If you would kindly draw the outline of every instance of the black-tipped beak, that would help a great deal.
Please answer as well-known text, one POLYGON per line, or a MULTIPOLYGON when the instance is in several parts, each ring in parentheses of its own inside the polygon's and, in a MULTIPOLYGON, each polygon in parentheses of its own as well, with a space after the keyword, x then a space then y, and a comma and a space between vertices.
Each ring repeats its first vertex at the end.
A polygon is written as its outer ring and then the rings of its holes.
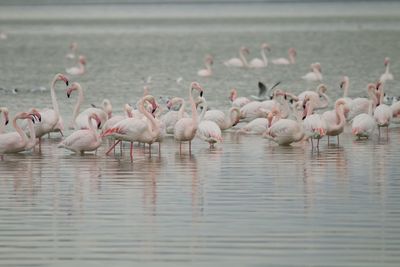
POLYGON ((70 93, 67 93, 67 97, 70 98, 70 93))
POLYGON ((287 96, 288 95, 284 94, 284 99, 287 100, 287 96))
POLYGON ((97 128, 100 129, 101 127, 101 121, 99 121, 97 125, 97 128))
POLYGON ((69 85, 69 81, 67 80, 65 82, 67 87, 69 85))
POLYGON ((203 91, 200 92, 200 97, 203 97, 203 91))
POLYGON ((5 123, 6 126, 9 122, 9 120, 6 120, 5 123))
POLYGON ((303 120, 305 120, 306 116, 304 115, 302 119, 303 120))

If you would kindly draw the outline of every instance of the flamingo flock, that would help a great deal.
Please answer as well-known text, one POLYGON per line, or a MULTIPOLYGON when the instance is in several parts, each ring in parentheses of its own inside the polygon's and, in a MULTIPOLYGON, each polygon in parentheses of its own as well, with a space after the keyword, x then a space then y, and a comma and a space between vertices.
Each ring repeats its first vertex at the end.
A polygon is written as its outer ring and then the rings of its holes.
MULTIPOLYGON (((110 156, 116 145, 126 142, 130 142, 130 158, 133 162, 134 143, 147 144, 151 156, 151 145, 158 142, 160 154, 162 141, 169 136, 179 145, 179 154, 184 153, 182 147, 187 144, 188 154, 192 155, 192 142, 196 137, 204 141, 212 149, 218 144, 223 143, 223 131, 230 131, 238 135, 251 134, 258 135, 279 145, 290 145, 294 143, 310 142, 312 149, 319 149, 321 141, 325 138, 336 137, 336 145, 340 145, 339 138, 346 126, 351 127, 351 132, 355 139, 367 139, 372 137, 378 128, 378 135, 381 139, 381 128, 387 128, 386 138, 389 138, 389 126, 393 123, 400 123, 400 102, 393 98, 391 103, 385 102, 385 84, 394 78, 389 69, 390 60, 387 56, 384 61, 385 71, 377 81, 368 84, 366 90, 368 97, 349 98, 350 78, 345 75, 337 84, 343 91, 343 96, 332 103, 328 88, 322 81, 322 71, 321 64, 317 62, 310 64, 310 71, 301 78, 308 82, 317 82, 312 89, 296 94, 285 88, 278 82, 268 88, 264 83, 258 82, 260 93, 256 96, 238 96, 237 88, 232 88, 229 95, 230 106, 210 109, 206 101, 207 91, 197 80, 190 83, 187 96, 181 95, 168 99, 165 106, 159 103, 156 96, 151 95, 149 86, 145 86, 143 95, 136 103, 137 110, 130 104, 124 104, 124 114, 113 115, 111 101, 105 98, 101 107, 89 106, 81 112, 81 106, 85 105, 84 100, 84 89, 81 84, 60 73, 56 74, 50 82, 50 96, 52 108, 32 107, 15 115, 12 120, 13 131, 4 131, 9 121, 9 112, 7 107, 0 107, 3 119, 0 118, 0 156, 3 161, 5 154, 29 151, 38 146, 40 151, 43 136, 58 131, 63 138, 57 147, 79 154, 98 150, 109 139, 106 155, 110 156), (76 92, 76 101, 72 111, 72 118, 67 127, 74 132, 64 137, 64 122, 60 113, 55 91, 61 91, 60 82, 65 84, 64 90, 68 100, 76 92), (186 104, 190 104, 190 109, 186 111, 186 104), (332 104, 334 108, 326 111, 332 104)), ((251 51, 244 46, 239 49, 239 58, 232 58, 223 62, 224 67, 237 67, 249 69, 267 67, 269 63, 290 67, 296 63, 297 51, 293 48, 288 48, 288 58, 278 58, 268 61, 267 55, 271 50, 271 46, 265 42, 260 45, 261 57, 248 61, 246 57, 251 51)), ((78 43, 72 42, 70 46, 70 52, 64 57, 69 60, 77 60, 77 66, 65 69, 70 76, 86 75, 86 57, 77 53, 78 43)), ((196 75, 202 77, 212 77, 214 58, 208 54, 204 59, 205 69, 200 69, 196 75)))

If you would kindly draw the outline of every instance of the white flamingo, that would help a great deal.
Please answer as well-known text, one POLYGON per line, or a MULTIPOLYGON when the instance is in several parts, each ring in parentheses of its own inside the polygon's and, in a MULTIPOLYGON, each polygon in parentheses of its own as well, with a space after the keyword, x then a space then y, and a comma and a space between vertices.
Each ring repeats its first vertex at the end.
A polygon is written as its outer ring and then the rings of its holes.
POLYGON ((186 118, 190 116, 185 112, 185 102, 183 98, 177 97, 175 97, 173 98, 167 102, 167 106, 170 110, 174 105, 178 105, 180 106, 178 111, 174 110, 169 111, 161 117, 161 121, 164 123, 166 132, 168 134, 174 134, 174 132, 175 124, 182 118, 186 118))
POLYGON ((86 109, 79 114, 80 107, 82 104, 84 99, 83 90, 81 86, 78 82, 74 82, 67 90, 67 96, 69 99, 73 91, 78 91, 78 98, 74 108, 71 122, 69 128, 78 130, 79 129, 88 129, 89 127, 88 120, 88 116, 93 113, 96 113, 100 121, 99 127, 101 128, 105 123, 111 116, 112 112, 112 107, 110 101, 106 99, 103 100, 103 109, 92 107, 86 109))
POLYGON ((207 110, 204 116, 204 120, 207 120, 215 122, 220 128, 222 130, 226 130, 238 124, 240 119, 240 109, 237 107, 231 107, 229 110, 227 116, 223 111, 219 110, 207 110))
POLYGON ((93 119, 96 123, 96 126, 101 123, 100 119, 95 112, 88 116, 88 121, 89 129, 84 129, 78 130, 74 132, 66 138, 60 143, 59 142, 58 148, 64 148, 83 155, 85 151, 92 151, 96 150, 102 144, 102 139, 100 135, 96 133, 96 128, 93 124, 93 119))
POLYGON ((387 81, 388 80, 393 80, 393 76, 391 72, 390 74, 390 58, 388 57, 387 56, 384 60, 384 64, 386 68, 385 67, 385 71, 380 77, 380 81, 383 82, 387 81))
POLYGON ((65 57, 68 59, 74 59, 76 57, 78 45, 77 42, 71 42, 70 47, 69 45, 70 51, 65 57))
MULTIPOLYGON (((53 108, 53 109, 46 108, 37 111, 40 113, 41 121, 40 123, 34 123, 35 135, 39 140, 39 147, 41 144, 41 137, 46 134, 52 132, 56 131, 60 124, 61 118, 59 111, 59 108, 55 92, 55 84, 59 81, 64 81, 68 87, 68 80, 66 76, 62 74, 56 74, 52 80, 50 90, 53 108)), ((35 110, 33 108, 32 112, 35 110)))
POLYGON ((85 69, 86 63, 86 58, 80 54, 78 62, 78 66, 76 66, 69 68, 66 69, 66 72, 71 75, 83 75, 86 71, 86 67, 85 69))
POLYGON ((305 107, 304 112, 305 116, 303 116, 304 119, 303 124, 303 128, 306 136, 310 139, 311 139, 312 149, 313 147, 313 139, 317 139, 317 150, 319 147, 319 140, 325 136, 327 131, 327 126, 325 121, 323 117, 319 114, 314 114, 313 112, 316 105, 316 101, 315 98, 314 98, 307 96, 305 100, 305 107))
POLYGON ((373 110, 375 105, 375 100, 371 99, 370 101, 369 99, 369 108, 368 113, 362 113, 357 115, 352 121, 352 134, 358 138, 356 139, 366 138, 368 139, 374 132, 377 126, 374 118, 372 115, 373 110))
POLYGON ((252 101, 246 97, 238 97, 237 89, 236 88, 232 88, 230 93, 230 97, 229 98, 232 103, 233 108, 234 107, 238 107, 240 108, 242 107, 252 101))
POLYGON ((289 48, 288 51, 288 58, 281 58, 273 59, 272 62, 273 64, 278 65, 286 65, 295 64, 295 60, 297 55, 295 48, 289 48))
POLYGON ((263 68, 268 66, 268 60, 266 55, 266 51, 270 51, 271 49, 269 44, 267 43, 262 43, 260 49, 261 47, 261 59, 259 58, 255 58, 250 61, 249 66, 251 68, 263 68))
POLYGON ((368 84, 367 89, 368 94, 369 98, 358 97, 353 99, 350 101, 348 101, 349 112, 345 114, 346 116, 347 121, 350 121, 356 117, 357 115, 365 113, 368 114, 369 109, 370 105, 370 98, 371 100, 374 94, 375 96, 376 86, 377 85, 370 83, 372 84, 368 84))
POLYGON ((312 63, 311 66, 311 72, 309 72, 305 75, 301 78, 307 81, 312 82, 322 81, 322 71, 320 63, 316 62, 318 63, 312 63))
POLYGON ((268 127, 267 112, 264 118, 257 118, 247 123, 247 124, 237 131, 237 133, 257 134, 261 134, 265 132, 267 129, 268 127))
POLYGON ((327 127, 326 136, 327 134, 328 140, 328 145, 329 143, 329 137, 332 136, 337 136, 337 142, 339 146, 339 135, 343 132, 346 122, 345 113, 348 112, 348 108, 346 100, 343 98, 339 98, 335 103, 335 109, 333 110, 325 111, 322 115, 322 116, 326 123, 327 127))
POLYGON ((199 105, 201 105, 203 109, 202 110, 200 117, 198 127, 196 134, 199 138, 209 143, 210 148, 213 148, 215 143, 221 142, 223 141, 220 126, 219 128, 218 124, 213 121, 205 119, 205 114, 207 110, 207 104, 204 98, 202 97, 201 96, 199 105))
POLYGON ((17 120, 21 120, 24 119, 33 121, 35 119, 33 115, 26 112, 19 112, 14 118, 12 122, 13 126, 16 131, 12 132, 5 133, 0 135, 0 157, 2 161, 4 159, 3 154, 14 153, 20 152, 25 150, 28 140, 28 138, 22 128, 17 124, 17 120))
POLYGON ((224 62, 224 65, 230 67, 243 67, 248 68, 250 67, 245 56, 245 54, 249 54, 250 53, 249 49, 245 47, 241 47, 239 51, 239 54, 240 58, 232 58, 224 62))
POLYGON ((213 57, 211 55, 207 55, 205 59, 205 69, 202 69, 197 72, 197 75, 201 77, 208 77, 212 76, 213 72, 212 74, 213 57))
POLYGON ((316 91, 309 91, 311 90, 304 91, 297 96, 299 102, 304 102, 305 98, 308 97, 313 98, 315 102, 316 106, 315 105, 314 110, 321 109, 323 109, 329 106, 330 101, 331 101, 329 97, 326 93, 327 92, 327 88, 325 84, 321 84, 317 87, 316 91))
POLYGON ((151 144, 157 141, 159 137, 160 131, 160 126, 158 121, 154 118, 152 113, 147 110, 144 105, 146 101, 151 104, 154 112, 157 108, 157 105, 155 99, 152 95, 145 95, 139 102, 139 111, 142 112, 147 119, 147 121, 134 117, 125 119, 121 121, 114 125, 114 127, 106 131, 102 135, 103 137, 108 136, 113 136, 117 141, 106 153, 107 156, 111 151, 119 142, 123 141, 127 141, 131 143, 130 152, 130 156, 132 162, 133 159, 133 142, 146 143, 150 145, 149 150, 151 153, 151 144))
POLYGON ((384 91, 384 87, 383 83, 379 83, 378 85, 379 97, 380 95, 379 101, 379 105, 375 108, 374 115, 373 115, 378 127, 379 133, 379 137, 380 135, 380 128, 382 127, 386 127, 387 129, 387 138, 388 136, 388 129, 391 122, 393 116, 393 112, 391 108, 387 105, 383 103, 384 91))
POLYGON ((192 118, 183 118, 179 119, 174 128, 174 138, 179 144, 179 150, 181 154, 181 146, 182 142, 189 141, 189 154, 191 154, 191 142, 195 136, 198 128, 199 120, 198 116, 195 102, 192 95, 192 90, 194 89, 200 92, 200 98, 203 94, 203 88, 196 82, 192 82, 189 89, 189 101, 191 106, 192 114, 192 118))

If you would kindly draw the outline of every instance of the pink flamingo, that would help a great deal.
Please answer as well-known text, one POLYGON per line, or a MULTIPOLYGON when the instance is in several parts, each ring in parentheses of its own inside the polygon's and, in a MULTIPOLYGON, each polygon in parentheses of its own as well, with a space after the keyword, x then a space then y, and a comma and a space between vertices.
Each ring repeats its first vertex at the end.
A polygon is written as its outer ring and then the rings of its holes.
POLYGON ((273 59, 272 62, 273 64, 278 65, 284 65, 295 64, 295 60, 297 55, 295 48, 289 48, 288 51, 288 59, 286 58, 281 58, 273 59))
POLYGON ((322 114, 322 116, 325 121, 327 125, 327 129, 326 134, 328 138, 328 145, 329 143, 329 137, 332 136, 337 136, 337 141, 339 146, 339 136, 343 131, 346 123, 345 114, 348 110, 347 103, 345 99, 343 98, 339 98, 335 103, 335 108, 334 110, 326 111, 322 114))
POLYGON ((318 63, 312 63, 311 65, 311 69, 312 71, 307 73, 306 75, 302 76, 302 80, 303 79, 310 82, 321 81, 322 81, 322 71, 320 63, 316 62, 318 63))
POLYGON ((324 85, 326 84, 321 84, 317 87, 316 91, 309 91, 311 90, 304 91, 297 96, 298 100, 299 101, 304 102, 305 98, 307 97, 314 98, 315 103, 316 105, 313 110, 322 109, 323 109, 329 106, 330 100, 329 96, 326 93, 328 88, 324 85))
POLYGON ((379 99, 378 106, 375 108, 374 115, 373 115, 378 127, 379 133, 379 137, 380 135, 380 128, 382 127, 386 127, 387 129, 387 138, 388 136, 388 129, 391 122, 393 116, 393 112, 391 108, 387 105, 383 103, 384 93, 384 88, 383 83, 378 83, 377 86, 380 98, 379 99))
POLYGON ((0 134, 2 134, 4 130, 4 126, 6 126, 8 124, 9 120, 8 115, 9 113, 8 108, 4 107, 0 107, 0 113, 3 113, 4 119, 4 123, 0 122, 0 134))
POLYGON ((50 90, 53 108, 53 109, 46 108, 38 111, 41 117, 41 123, 35 123, 34 127, 35 131, 35 135, 39 140, 39 148, 41 144, 41 137, 46 134, 52 132, 56 131, 60 124, 61 118, 55 92, 55 84, 59 81, 64 81, 68 87, 68 79, 65 75, 61 74, 56 74, 52 80, 50 90))
POLYGON ((319 114, 314 114, 313 112, 316 105, 316 99, 311 97, 307 96, 305 100, 304 116, 303 117, 304 121, 303 122, 303 129, 305 133, 306 137, 311 139, 312 149, 313 147, 313 139, 317 139, 317 150, 319 147, 319 140, 325 136, 327 131, 327 127, 326 122, 323 117, 319 114))
MULTIPOLYGON (((26 140, 26 144, 24 148, 25 151, 28 151, 34 148, 35 147, 37 142, 35 133, 34 124, 34 120, 27 120, 28 126, 29 135, 29 139, 25 134, 26 140)), ((33 115, 37 122, 41 122, 41 116, 39 112, 38 112, 34 108, 30 114, 31 115, 33 115)))
POLYGON ((26 112, 19 112, 14 118, 12 123, 14 128, 17 131, 13 132, 5 133, 0 135, 0 155, 2 161, 4 159, 3 154, 14 153, 24 151, 27 143, 28 138, 22 128, 17 124, 17 120, 24 119, 33 120, 35 119, 33 115, 26 112))
POLYGON ((283 145, 284 146, 289 145, 294 142, 300 142, 304 137, 304 132, 301 124, 297 121, 289 119, 281 119, 279 110, 273 110, 268 113, 268 129, 263 133, 263 137, 273 141, 279 145, 283 145))
POLYGON ((394 102, 391 106, 393 117, 393 121, 391 122, 396 123, 400 123, 400 101, 396 101, 398 102, 394 102))
POLYGON ((110 102, 107 98, 103 100, 103 109, 92 107, 86 109, 79 114, 80 107, 83 102, 84 98, 83 94, 83 90, 81 86, 78 82, 74 82, 67 90, 67 96, 69 99, 73 91, 78 91, 78 98, 73 111, 73 115, 70 124, 69 129, 88 129, 89 127, 87 118, 91 113, 96 113, 101 122, 99 126, 101 128, 110 117, 111 119, 112 111, 112 107, 110 102))
MULTIPOLYGON (((373 110, 376 103, 376 97, 371 100, 369 100, 369 106, 368 113, 362 113, 355 116, 351 125, 351 130, 352 134, 356 136, 358 140, 359 139, 364 137, 368 139, 374 132, 376 127, 376 123, 374 118, 372 115, 372 110, 373 110)), ((369 84, 368 87, 371 86, 375 88, 375 84, 369 84)))
POLYGON ((262 43, 261 46, 261 55, 262 59, 258 58, 255 58, 250 61, 249 66, 251 68, 262 68, 267 67, 268 63, 268 60, 266 56, 266 50, 269 51, 271 50, 270 45, 267 43, 262 43))
POLYGON ((174 132, 175 124, 182 118, 186 118, 190 116, 185 112, 185 102, 183 98, 177 97, 173 98, 167 102, 167 106, 169 110, 170 109, 175 105, 179 105, 180 107, 178 111, 174 110, 171 110, 166 113, 161 119, 165 126, 166 133, 169 134, 174 134, 174 132))
POLYGON ((205 59, 205 64, 206 68, 204 69, 199 70, 197 73, 198 76, 204 77, 208 77, 212 76, 212 72, 213 58, 211 55, 207 55, 205 59))
POLYGON ((386 68, 384 73, 380 76, 380 82, 384 82, 388 80, 393 80, 393 76, 391 72, 390 74, 390 58, 388 57, 387 56, 384 60, 384 64, 386 68))
MULTIPOLYGON (((132 118, 133 116, 133 112, 132 114, 133 108, 131 105, 127 104, 125 104, 124 107, 124 113, 123 115, 119 115, 113 116, 106 121, 102 127, 102 132, 104 132, 111 128, 113 128, 115 124, 127 118, 132 118)), ((101 122, 100 118, 98 117, 100 121, 101 122)))
POLYGON ((250 53, 249 49, 245 47, 241 47, 239 51, 239 54, 240 58, 232 58, 224 62, 224 65, 230 67, 241 67, 248 68, 250 67, 245 56, 245 54, 249 54, 250 53))
POLYGON ((86 59, 85 56, 80 55, 79 58, 78 63, 78 67, 76 66, 69 68, 66 69, 66 72, 71 75, 82 75, 84 74, 86 70, 85 67, 86 63, 86 59))
POLYGON ((219 127, 222 130, 226 130, 238 124, 240 119, 240 109, 237 107, 231 107, 229 110, 227 116, 223 111, 219 110, 210 110, 206 111, 204 116, 204 120, 212 121, 216 123, 219 127))
POLYGON ((189 88, 189 101, 191 105, 192 114, 192 118, 183 118, 179 119, 175 125, 174 130, 174 138, 179 144, 179 150, 181 154, 181 148, 182 142, 189 141, 189 154, 191 154, 191 142, 195 136, 198 128, 199 120, 198 116, 195 102, 192 95, 192 90, 194 89, 200 92, 200 97, 202 97, 204 91, 200 84, 196 82, 192 82, 189 88))
POLYGON ((242 107, 252 101, 246 97, 238 97, 237 89, 233 87, 230 93, 230 97, 229 98, 232 103, 233 108, 234 107, 238 107, 240 108, 242 107))
POLYGON ((93 151, 97 149, 101 145, 102 139, 100 135, 96 133, 96 128, 93 124, 93 120, 96 120, 97 125, 101 123, 100 119, 95 112, 88 116, 88 121, 89 129, 84 129, 78 130, 74 132, 70 135, 58 145, 58 148, 65 148, 74 152, 83 155, 85 151, 93 151))
POLYGON ((147 121, 133 117, 131 118, 127 118, 121 121, 114 125, 114 127, 106 131, 102 135, 103 137, 108 136, 113 136, 117 141, 106 153, 107 156, 111 151, 118 143, 122 141, 126 141, 131 142, 130 152, 131 162, 133 159, 133 142, 148 143, 150 146, 149 150, 151 154, 151 144, 157 141, 159 137, 160 133, 160 127, 159 123, 148 110, 144 106, 145 102, 151 103, 154 112, 157 107, 156 101, 152 95, 145 95, 139 102, 139 111, 142 112, 147 119, 147 121))
POLYGON ((215 143, 220 142, 222 142, 221 130, 219 126, 214 121, 208 120, 205 119, 205 114, 207 111, 207 104, 205 98, 201 96, 198 105, 202 106, 202 110, 199 121, 198 128, 196 134, 199 138, 209 143, 210 148, 213 148, 215 143))
POLYGON ((77 42, 71 42, 70 47, 69 45, 70 51, 65 57, 68 59, 74 59, 76 56, 78 46, 77 42))
MULTIPOLYGON (((344 97, 347 103, 349 110, 349 112, 345 114, 347 121, 350 121, 356 117, 357 115, 365 113, 368 114, 369 109, 370 105, 370 100, 372 96, 372 94, 375 94, 376 87, 377 86, 373 84, 369 84, 367 88, 369 98, 358 97, 353 99, 346 97, 344 97)), ((346 92, 347 90, 348 84, 348 80, 345 76, 341 86, 343 87, 344 91, 344 96, 348 94, 346 92)))

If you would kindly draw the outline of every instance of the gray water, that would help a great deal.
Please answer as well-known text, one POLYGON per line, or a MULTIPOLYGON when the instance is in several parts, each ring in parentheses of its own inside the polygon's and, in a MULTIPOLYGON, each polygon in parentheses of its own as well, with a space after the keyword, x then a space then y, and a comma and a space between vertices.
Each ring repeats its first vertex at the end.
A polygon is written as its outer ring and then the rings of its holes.
MULTIPOLYGON (((134 160, 130 162, 128 145, 114 156, 105 156, 106 143, 94 154, 78 156, 55 147, 61 139, 57 134, 45 139, 41 151, 7 156, 0 164, 0 264, 6 266, 111 266, 151 265, 320 266, 398 266, 400 262, 400 167, 400 129, 395 124, 389 128, 389 139, 376 135, 366 141, 355 141, 348 127, 340 138, 340 145, 322 140, 319 151, 312 150, 307 142, 281 147, 257 136, 237 136, 232 130, 223 134, 224 142, 211 149, 202 140, 194 139, 191 156, 186 145, 182 155, 172 137, 166 137, 161 146, 161 155, 154 144, 151 156, 141 147, 135 145, 134 160)), ((176 16, 157 16, 163 11, 157 10, 146 17, 138 6, 113 7, 93 6, 88 20, 78 11, 69 17, 57 17, 57 6, 35 7, 32 13, 17 7, 1 7, 1 30, 8 34, 8 40, 0 40, 0 106, 8 106, 11 117, 20 110, 51 105, 49 83, 55 73, 64 71, 66 55, 70 41, 79 42, 79 51, 88 58, 87 73, 81 77, 71 77, 71 81, 79 81, 85 89, 85 107, 109 97, 114 107, 114 114, 121 113, 123 102, 135 103, 142 94, 144 80, 151 76, 151 93, 157 96, 187 95, 187 85, 197 79, 205 89, 205 96, 212 107, 228 110, 230 88, 235 86, 244 97, 256 93, 258 80, 269 84, 282 80, 282 87, 296 93, 316 86, 299 79, 308 71, 310 62, 320 61, 329 95, 333 100, 341 96, 339 85, 342 74, 350 76, 350 96, 366 96, 366 83, 375 81, 384 70, 383 59, 388 55, 392 60, 391 70, 397 80, 389 82, 386 87, 388 94, 399 95, 398 68, 400 40, 400 18, 393 8, 397 3, 389 3, 386 7, 382 4, 361 5, 361 14, 357 5, 337 5, 335 9, 343 12, 327 12, 323 4, 316 9, 306 4, 299 7, 299 14, 272 12, 286 8, 260 5, 244 11, 233 4, 234 17, 225 6, 219 8, 184 6, 191 12, 189 17, 175 8, 176 16), (298 54, 297 65, 286 67, 270 65, 262 70, 229 69, 222 65, 223 60, 236 56, 239 46, 246 45, 251 49, 251 57, 259 57, 259 44, 268 41, 272 48, 269 58, 285 56, 288 47, 296 47, 298 54), (206 79, 195 77, 207 52, 215 56, 214 76, 206 79), (43 92, 30 92, 40 86, 48 88, 43 92), (107 12, 108 8, 120 11, 115 16, 107 12), (184 80, 179 86, 175 81, 179 76, 184 80), (378 14, 371 14, 371 10, 379 10, 378 14), (11 92, 18 87, 17 95, 11 92)), ((75 98, 67 99, 64 86, 57 86, 57 96, 64 121, 70 121, 75 98)), ((68 11, 79 10, 80 6, 67 6, 68 11)))

